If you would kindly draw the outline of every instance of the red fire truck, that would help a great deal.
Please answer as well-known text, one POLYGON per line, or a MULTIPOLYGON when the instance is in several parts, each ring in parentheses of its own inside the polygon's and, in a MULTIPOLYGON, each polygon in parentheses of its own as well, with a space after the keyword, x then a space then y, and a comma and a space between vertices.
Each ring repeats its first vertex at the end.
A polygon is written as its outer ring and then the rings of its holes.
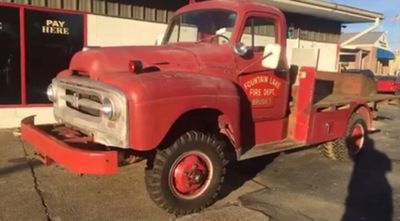
POLYGON ((76 53, 72 59, 68 69, 60 72, 49 87, 47 93, 54 106, 54 114, 58 123, 53 125, 34 125, 34 117, 24 119, 21 126, 22 138, 33 146, 45 162, 54 161, 73 172, 83 174, 115 174, 119 165, 141 157, 148 161, 145 178, 147 189, 154 202, 171 213, 184 214, 198 211, 214 202, 223 182, 228 160, 238 161, 286 150, 320 144, 327 156, 336 159, 350 159, 356 157, 363 147, 366 134, 372 126, 372 115, 377 102, 398 98, 392 95, 377 95, 374 81, 361 75, 318 72, 312 67, 288 67, 286 59, 286 26, 284 14, 274 7, 250 1, 236 1, 218 0, 190 4, 178 10, 168 26, 162 44, 158 46, 95 48, 76 53))

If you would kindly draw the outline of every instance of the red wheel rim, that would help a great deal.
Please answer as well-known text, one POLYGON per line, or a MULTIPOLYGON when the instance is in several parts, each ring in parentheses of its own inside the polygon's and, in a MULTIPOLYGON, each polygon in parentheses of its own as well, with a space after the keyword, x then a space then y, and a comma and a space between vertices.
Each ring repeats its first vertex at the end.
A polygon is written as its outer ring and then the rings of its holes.
POLYGON ((356 150, 360 150, 363 146, 365 138, 364 133, 365 135, 365 132, 364 127, 360 124, 356 124, 353 128, 353 129, 350 136, 350 143, 351 147, 355 149, 356 150))
POLYGON ((173 194, 179 197, 186 199, 192 199, 197 197, 201 195, 209 186, 213 171, 212 165, 210 159, 204 153, 197 151, 190 151, 183 154, 175 160, 173 164, 169 173, 169 184, 173 194))

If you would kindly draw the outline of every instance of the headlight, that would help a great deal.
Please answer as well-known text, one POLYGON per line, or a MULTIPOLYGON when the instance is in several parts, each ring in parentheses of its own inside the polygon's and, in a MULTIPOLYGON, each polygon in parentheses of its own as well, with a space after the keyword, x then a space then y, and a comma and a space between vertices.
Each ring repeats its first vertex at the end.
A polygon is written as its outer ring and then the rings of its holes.
POLYGON ((48 98, 51 102, 55 102, 56 100, 55 90, 52 84, 50 84, 47 88, 47 89, 46 93, 48 98))
POLYGON ((101 113, 102 111, 103 116, 110 120, 116 117, 115 109, 114 105, 109 98, 104 98, 102 104, 101 113))

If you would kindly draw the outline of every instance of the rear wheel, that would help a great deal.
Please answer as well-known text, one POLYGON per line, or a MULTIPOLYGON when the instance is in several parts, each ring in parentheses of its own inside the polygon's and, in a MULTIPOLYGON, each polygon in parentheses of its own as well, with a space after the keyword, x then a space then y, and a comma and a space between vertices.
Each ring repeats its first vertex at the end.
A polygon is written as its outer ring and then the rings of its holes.
POLYGON ((363 118, 358 113, 354 113, 348 122, 348 126, 346 130, 345 136, 336 140, 324 143, 319 146, 323 155, 331 159, 336 160, 344 161, 349 160, 353 160, 359 154, 363 147, 365 143, 367 133, 367 129, 366 124, 363 118))
POLYGON ((197 212, 215 202, 224 179, 226 162, 223 148, 223 144, 213 137, 199 132, 188 132, 175 141, 173 145, 163 150, 158 151, 154 159, 153 168, 147 170, 145 179, 148 192, 153 201, 159 206, 174 214, 180 215, 197 212))

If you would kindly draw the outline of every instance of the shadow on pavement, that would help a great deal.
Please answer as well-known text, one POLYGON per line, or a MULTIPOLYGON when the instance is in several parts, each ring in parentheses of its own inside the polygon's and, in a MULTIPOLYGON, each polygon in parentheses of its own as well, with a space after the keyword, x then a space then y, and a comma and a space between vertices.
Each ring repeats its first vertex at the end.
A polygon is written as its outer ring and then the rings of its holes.
POLYGON ((31 166, 33 167, 37 167, 43 165, 40 161, 36 160, 33 160, 29 163, 27 159, 23 158, 16 160, 11 159, 11 160, 8 161, 16 164, 2 168, 0 168, 0 178, 4 176, 6 176, 12 173, 19 172, 23 170, 30 170, 31 166), (18 161, 18 163, 16 162, 13 161, 18 161))
POLYGON ((361 153, 354 161, 353 171, 350 182, 348 186, 348 194, 346 199, 345 212, 341 220, 342 221, 391 221, 393 214, 392 189, 386 177, 386 173, 392 170, 391 160, 383 153, 375 149, 374 141, 367 137, 365 141, 365 145, 361 153))
POLYGON ((220 192, 219 199, 225 198, 227 196, 232 192, 244 185, 244 183, 252 179, 268 165, 273 162, 273 160, 280 154, 279 153, 275 154, 272 154, 251 159, 237 162, 230 163, 227 168, 227 170, 224 183, 220 192))
POLYGON ((373 119, 378 121, 381 120, 393 120, 393 118, 384 116, 383 115, 379 115, 375 117, 377 118, 373 119))

